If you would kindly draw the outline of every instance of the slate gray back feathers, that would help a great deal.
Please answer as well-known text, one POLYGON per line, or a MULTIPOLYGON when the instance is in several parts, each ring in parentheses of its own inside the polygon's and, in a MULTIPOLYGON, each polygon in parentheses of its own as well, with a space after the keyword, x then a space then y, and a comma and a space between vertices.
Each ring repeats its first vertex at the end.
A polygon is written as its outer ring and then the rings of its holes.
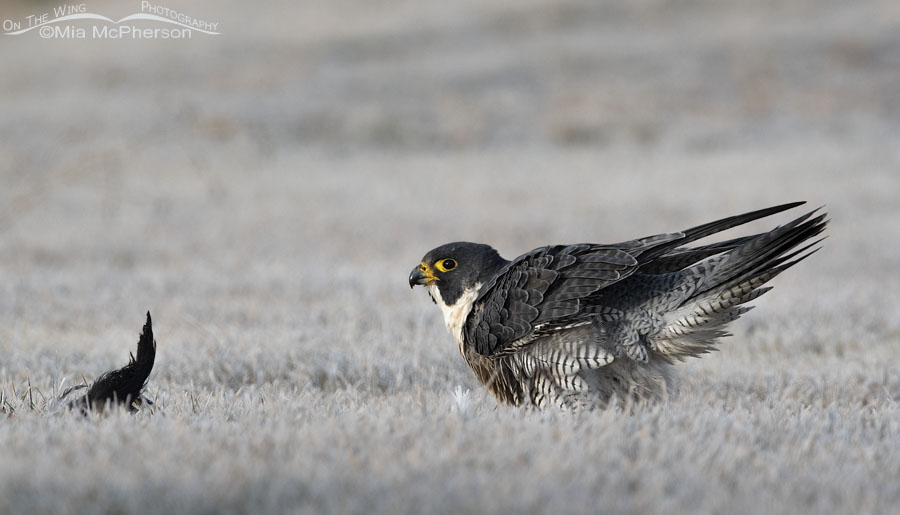
MULTIPOLYGON (((560 245, 538 248, 514 259, 492 281, 483 286, 466 326, 466 337, 479 353, 488 356, 504 352, 509 344, 522 338, 540 336, 541 330, 545 333, 591 318, 595 313, 582 310, 582 305, 596 292, 637 272, 658 274, 677 271, 706 257, 731 250, 748 241, 750 237, 693 249, 680 249, 668 256, 666 251, 709 235, 803 204, 798 202, 773 207, 723 219, 676 233, 662 234, 611 245, 581 244, 565 246, 560 245)), ((810 237, 801 232, 801 240, 810 237)), ((519 347, 526 342, 517 342, 519 347)))

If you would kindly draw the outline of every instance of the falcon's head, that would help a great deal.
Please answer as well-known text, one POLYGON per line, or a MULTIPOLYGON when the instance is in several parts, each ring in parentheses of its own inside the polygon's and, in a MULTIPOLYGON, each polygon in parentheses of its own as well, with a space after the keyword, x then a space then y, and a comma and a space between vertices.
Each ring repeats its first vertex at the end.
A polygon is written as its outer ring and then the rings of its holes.
POLYGON ((413 269, 409 276, 409 286, 424 285, 428 290, 433 300, 443 308, 455 306, 461 297, 470 297, 469 302, 473 301, 478 288, 493 277, 508 262, 499 255, 496 250, 487 245, 465 242, 456 242, 443 245, 428 252, 423 258, 420 264, 413 269))

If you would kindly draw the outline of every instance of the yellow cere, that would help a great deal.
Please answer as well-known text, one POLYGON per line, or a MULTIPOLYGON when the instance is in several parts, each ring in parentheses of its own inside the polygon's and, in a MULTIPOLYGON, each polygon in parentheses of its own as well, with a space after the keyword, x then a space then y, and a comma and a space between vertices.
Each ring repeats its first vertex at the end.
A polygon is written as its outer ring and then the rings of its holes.
POLYGON ((435 275, 433 270, 428 264, 423 261, 419 266, 420 271, 424 274, 428 281, 425 285, 429 284, 440 279, 435 275))

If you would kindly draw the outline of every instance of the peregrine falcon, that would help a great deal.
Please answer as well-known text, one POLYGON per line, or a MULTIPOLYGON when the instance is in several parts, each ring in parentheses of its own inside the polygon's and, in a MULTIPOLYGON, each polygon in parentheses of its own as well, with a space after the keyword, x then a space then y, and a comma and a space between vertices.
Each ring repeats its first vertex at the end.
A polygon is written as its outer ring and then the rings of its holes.
POLYGON ((795 202, 718 220, 682 231, 651 236, 614 244, 553 245, 537 248, 508 262, 488 245, 465 242, 448 243, 429 251, 409 275, 409 286, 423 285, 442 312, 446 326, 457 343, 459 351, 479 379, 500 400, 514 405, 555 406, 575 409, 606 406, 612 398, 639 400, 658 398, 668 387, 671 364, 715 349, 718 338, 729 335, 724 327, 752 308, 745 305, 772 288, 763 284, 818 250, 810 249, 822 240, 807 243, 822 232, 829 221, 815 210, 767 232, 694 247, 684 246, 705 237, 803 204, 795 202))

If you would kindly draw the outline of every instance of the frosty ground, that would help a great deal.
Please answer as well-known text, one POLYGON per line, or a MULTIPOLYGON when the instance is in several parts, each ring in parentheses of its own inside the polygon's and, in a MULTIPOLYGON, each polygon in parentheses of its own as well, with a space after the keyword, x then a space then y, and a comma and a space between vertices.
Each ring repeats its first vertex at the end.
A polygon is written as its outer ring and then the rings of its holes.
MULTIPOLYGON (((900 137, 900 11, 892 4, 698 2, 451 4, 336 2, 317 8, 285 2, 264 13, 233 2, 173 2, 167 6, 220 22, 221 35, 187 41, 59 41, 3 36, 0 111, 0 513, 171 512, 422 513, 564 512, 573 513, 892 513, 900 503, 900 293, 897 289, 900 137), (794 199, 825 206, 832 220, 823 250, 778 279, 715 354, 680 365, 678 390, 659 404, 578 414, 529 412, 496 404, 468 371, 425 292, 409 290, 405 277, 426 251, 449 240, 488 241, 507 258, 547 243, 614 242, 690 226, 794 199), (54 411, 48 401, 65 387, 127 362, 149 308, 159 352, 147 391, 154 409, 92 418, 54 411)), ((87 7, 115 20, 132 13, 138 6, 99 2, 87 7)), ((0 17, 23 17, 44 4, 21 2, 0 17)), ((791 217, 786 214, 725 236, 764 230, 791 217)))

